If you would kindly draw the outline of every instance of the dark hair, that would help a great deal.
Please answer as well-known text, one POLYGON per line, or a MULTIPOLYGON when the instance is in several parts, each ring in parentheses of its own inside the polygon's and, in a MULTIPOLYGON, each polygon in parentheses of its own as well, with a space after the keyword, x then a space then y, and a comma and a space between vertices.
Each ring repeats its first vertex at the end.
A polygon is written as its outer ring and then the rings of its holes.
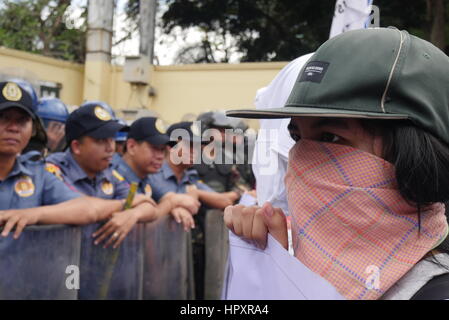
POLYGON ((80 142, 81 144, 85 139, 86 135, 82 135, 82 136, 76 138, 69 141, 67 141, 67 145, 70 150, 71 152, 72 150, 72 145, 71 147, 72 142, 76 140, 80 142))
MULTIPOLYGON (((430 133, 416 126, 411 122, 407 120, 396 121, 386 120, 362 120, 362 126, 373 134, 381 135, 383 143, 383 158, 395 165, 396 173, 396 178, 398 185, 399 191, 406 201, 418 208, 418 223, 420 229, 421 215, 421 209, 435 202, 441 202, 445 204, 446 210, 446 218, 449 222, 448 216, 449 200, 449 146, 445 143, 430 133)), ((436 248, 441 251, 449 254, 449 239, 447 238, 436 248)), ((443 265, 431 252, 432 262, 449 271, 449 266, 443 265)))
MULTIPOLYGON (((391 163, 395 165, 396 175, 399 190, 402 196, 410 203, 416 206, 418 211, 418 223, 420 229, 421 209, 433 203, 440 202, 444 203, 446 208, 446 218, 448 218, 449 196, 449 146, 428 132, 414 125, 410 121, 366 120, 362 120, 362 126, 373 134, 381 136, 383 141, 383 158, 391 163)), ((443 243, 438 246, 438 250, 449 253, 449 242, 447 238, 443 243)), ((446 266, 439 262, 433 254, 431 254, 433 262, 449 271, 449 266, 446 266)))
POLYGON ((396 169, 396 177, 400 193, 406 200, 415 205, 419 209, 436 202, 445 202, 449 201, 449 146, 435 137, 430 133, 416 126, 408 120, 401 121, 383 120, 362 120, 362 126, 374 134, 382 137, 383 143, 383 158, 393 164, 396 169))
POLYGON ((128 149, 127 148, 127 144, 129 140, 130 139, 132 139, 136 141, 136 143, 140 145, 141 144, 145 142, 145 140, 137 140, 133 138, 128 138, 127 138, 125 142, 123 150, 123 154, 127 153, 128 149))

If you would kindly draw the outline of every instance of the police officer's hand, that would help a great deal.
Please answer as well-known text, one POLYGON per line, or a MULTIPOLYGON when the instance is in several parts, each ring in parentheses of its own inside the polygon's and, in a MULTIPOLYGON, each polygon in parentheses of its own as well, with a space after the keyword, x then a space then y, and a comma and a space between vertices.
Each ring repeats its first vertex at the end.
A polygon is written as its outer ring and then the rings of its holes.
POLYGON ((178 208, 175 208, 170 212, 176 222, 181 223, 182 223, 185 231, 189 231, 191 229, 195 228, 195 225, 194 220, 190 212, 184 208, 180 207, 176 207, 178 208))
POLYGON ((0 211, 0 226, 3 226, 3 230, 0 234, 4 237, 7 237, 13 228, 15 227, 15 231, 13 237, 15 239, 19 238, 24 228, 28 225, 33 225, 38 223, 39 217, 35 210, 27 209, 12 210, 0 211))
POLYGON ((191 196, 187 194, 181 194, 169 193, 162 198, 162 202, 164 200, 168 200, 172 202, 172 207, 174 208, 181 207, 187 210, 192 214, 196 214, 200 208, 201 204, 198 200, 191 196))
POLYGON ((138 206, 143 203, 148 203, 155 207, 157 206, 156 202, 149 196, 142 194, 136 194, 134 197, 132 205, 133 208, 138 206))
POLYGON ((186 186, 186 190, 187 194, 198 200, 199 200, 198 188, 193 184, 191 184, 186 186))
POLYGON ((91 236, 95 239, 94 244, 97 245, 107 238, 109 238, 103 247, 106 248, 112 244, 114 249, 118 247, 132 229, 139 219, 139 213, 134 209, 131 209, 123 211, 114 213, 109 221, 106 223, 91 236))
POLYGON ((224 220, 226 225, 232 232, 238 236, 262 249, 265 249, 267 241, 267 234, 270 233, 286 250, 288 247, 288 237, 286 217, 285 216, 281 209, 272 207, 271 203, 267 202, 261 207, 246 207, 241 205, 229 206, 224 210, 224 220))

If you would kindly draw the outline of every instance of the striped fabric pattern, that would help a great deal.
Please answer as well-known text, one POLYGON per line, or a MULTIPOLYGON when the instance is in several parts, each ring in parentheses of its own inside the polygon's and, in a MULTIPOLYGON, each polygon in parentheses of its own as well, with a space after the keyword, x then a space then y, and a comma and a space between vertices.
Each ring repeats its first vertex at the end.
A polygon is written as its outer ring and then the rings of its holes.
POLYGON ((421 226, 419 230, 417 209, 405 201, 398 191, 395 176, 394 166, 388 162, 369 153, 349 147, 330 143, 323 143, 307 140, 301 140, 290 150, 289 163, 286 180, 289 208, 292 218, 293 243, 295 255, 306 266, 329 281, 346 299, 378 299, 428 252, 445 238, 448 228, 444 212, 444 205, 438 203, 421 211, 421 226))

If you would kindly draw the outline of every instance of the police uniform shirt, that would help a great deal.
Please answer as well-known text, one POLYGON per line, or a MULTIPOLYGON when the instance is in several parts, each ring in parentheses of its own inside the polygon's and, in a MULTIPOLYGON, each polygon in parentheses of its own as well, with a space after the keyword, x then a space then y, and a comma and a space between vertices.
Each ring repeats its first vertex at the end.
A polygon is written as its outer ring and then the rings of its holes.
POLYGON ((69 149, 65 152, 52 154, 47 159, 51 170, 55 171, 56 175, 60 172, 62 179, 67 183, 75 187, 80 192, 86 195, 106 199, 122 199, 126 198, 130 187, 123 177, 110 167, 97 174, 94 179, 90 179, 73 157, 69 149))
POLYGON ((182 179, 179 183, 173 171, 170 167, 166 161, 159 172, 148 176, 148 179, 153 191, 153 198, 157 201, 164 196, 167 192, 182 193, 186 193, 186 186, 191 185, 195 185, 198 189, 207 191, 214 192, 214 190, 205 184, 200 181, 198 173, 195 169, 189 169, 185 171, 182 179))
POLYGON ((118 158, 113 159, 111 167, 117 171, 121 176, 123 176, 127 183, 130 184, 133 182, 138 182, 138 187, 137 192, 145 195, 152 196, 152 189, 148 177, 141 179, 137 176, 130 166, 120 157, 116 157, 118 158))
POLYGON ((120 161, 122 158, 119 153, 114 153, 111 161, 111 167, 116 167, 120 162, 120 161))
POLYGON ((45 170, 45 163, 42 161, 36 161, 30 160, 28 156, 24 157, 22 156, 17 158, 14 167, 5 180, 0 181, 0 210, 31 208, 46 205, 52 205, 80 197, 80 193, 72 190, 53 175, 45 170))

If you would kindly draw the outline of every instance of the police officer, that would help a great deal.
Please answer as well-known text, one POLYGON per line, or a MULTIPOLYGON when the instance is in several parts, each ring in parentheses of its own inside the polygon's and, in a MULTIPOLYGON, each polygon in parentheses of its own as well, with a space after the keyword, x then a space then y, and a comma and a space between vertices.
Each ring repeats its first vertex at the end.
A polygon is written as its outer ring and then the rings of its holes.
POLYGON ((85 104, 70 115, 66 123, 65 133, 69 149, 64 152, 57 153, 50 155, 46 161, 50 163, 48 167, 61 174, 64 180, 78 189, 82 193, 106 199, 121 199, 126 198, 130 186, 125 182, 123 178, 109 168, 109 165, 115 150, 114 138, 116 133, 124 127, 116 121, 112 119, 112 115, 107 110, 100 106, 95 104, 85 104))
POLYGON ((204 156, 209 157, 202 160, 207 160, 193 166, 198 172, 202 180, 216 191, 221 192, 229 191, 233 190, 241 194, 252 189, 249 183, 242 177, 243 167, 244 161, 243 157, 240 153, 245 153, 245 148, 234 148, 237 144, 237 140, 243 139, 243 135, 240 121, 226 117, 224 113, 216 111, 214 112, 207 112, 200 115, 197 120, 201 122, 202 132, 206 138, 213 137, 213 139, 208 146, 204 148, 204 156), (241 161, 237 162, 238 156, 242 157, 241 161), (239 133, 235 133, 235 129, 239 129, 239 133))
POLYGON ((255 188, 256 181, 252 169, 252 165, 249 160, 252 155, 255 146, 256 134, 251 132, 252 130, 243 120, 235 118, 227 118, 231 120, 231 125, 233 129, 233 134, 227 136, 227 139, 231 140, 235 148, 234 156, 235 164, 238 173, 234 181, 238 188, 246 190, 255 188))
MULTIPOLYGON (((86 103, 78 109, 71 113, 66 122, 65 133, 69 149, 64 152, 54 153, 47 158, 47 170, 51 172, 83 194, 104 199, 125 199, 129 191, 129 185, 121 175, 110 167, 110 163, 115 150, 115 134, 124 127, 115 120, 109 112, 101 106, 94 103, 86 103)), ((154 201, 149 200, 137 206, 126 215, 113 216, 114 221, 118 220, 115 231, 106 243, 106 247, 112 244, 116 247, 121 243, 137 221, 141 215, 154 208, 154 201)), ((89 232, 93 232, 93 228, 87 228, 83 235, 90 237, 89 232)))
POLYGON ((169 154, 161 169, 158 173, 149 176, 150 183, 153 189, 153 193, 156 200, 168 192, 183 193, 189 193, 198 199, 202 204, 200 211, 194 216, 196 228, 192 230, 192 240, 194 271, 195 285, 195 294, 197 299, 204 299, 205 265, 205 217, 207 208, 214 208, 223 209, 227 206, 234 203, 239 197, 238 193, 233 191, 224 193, 219 193, 215 191, 200 180, 198 173, 193 167, 193 163, 198 163, 201 156, 201 145, 202 141, 200 129, 195 123, 189 122, 180 122, 172 125, 168 128, 167 133, 171 138, 169 154))
MULTIPOLYGON (((113 168, 119 172, 125 179, 130 184, 134 182, 138 183, 138 192, 152 197, 152 189, 148 177, 148 175, 159 171, 163 163, 169 138, 165 133, 166 131, 161 121, 154 117, 144 117, 135 121, 130 127, 126 144, 125 152, 122 158, 116 158, 113 162, 113 168)), ((200 205, 199 201, 188 195, 177 194, 170 192, 162 197, 157 207, 159 217, 163 216, 171 212, 173 216, 178 223, 182 222, 185 229, 191 229, 194 225, 192 215, 197 213, 200 205)), ((141 219, 140 221, 146 221, 141 219)))
POLYGON ((90 197, 82 197, 78 192, 71 190, 68 186, 46 171, 43 161, 33 161, 20 155, 34 133, 37 120, 36 109, 31 97, 26 90, 14 82, 0 82, 0 211, 0 225, 5 225, 1 236, 7 236, 12 229, 16 227, 14 236, 18 237, 26 225, 33 224, 87 224, 110 217, 112 213, 122 210, 124 201, 107 201, 90 197))
POLYGON ((157 200, 163 197, 167 192, 184 193, 189 193, 193 194, 203 203, 210 207, 222 209, 239 198, 238 192, 230 192, 220 193, 216 192, 202 181, 199 176, 197 170, 193 167, 195 163, 199 163, 201 155, 201 144, 204 144, 200 136, 200 130, 195 123, 189 122, 180 122, 172 125, 168 128, 167 133, 171 139, 170 144, 169 153, 159 172, 148 177, 153 190, 154 198, 157 200))
POLYGON ((230 121, 223 115, 217 112, 207 112, 199 115, 198 119, 196 120, 201 121, 202 134, 207 133, 207 129, 215 129, 215 133, 211 142, 214 144, 215 149, 210 152, 205 152, 204 155, 210 157, 207 162, 202 161, 200 164, 195 164, 194 168, 197 170, 200 177, 206 184, 218 192, 223 192, 232 190, 232 161, 226 161, 225 154, 221 151, 225 151, 224 147, 225 139, 225 129, 231 129, 230 121))
POLYGON ((39 117, 43 120, 44 127, 45 127, 48 139, 46 147, 49 153, 61 151, 65 149, 65 141, 64 137, 65 129, 65 123, 69 115, 69 111, 67 107, 60 99, 56 98, 42 98, 39 102, 37 108, 37 113, 39 117))
MULTIPOLYGON (((47 143, 47 137, 44 125, 39 116, 34 122, 35 134, 31 138, 28 144, 22 151, 23 154, 30 153, 23 159, 39 159, 43 157, 45 152, 45 148, 47 143), (36 152, 29 153, 29 151, 34 151, 36 152)), ((13 82, 19 85, 21 89, 27 92, 31 98, 31 104, 36 111, 39 101, 38 96, 34 86, 29 82, 25 80, 18 78, 10 78, 6 80, 9 82, 13 82)))
POLYGON ((113 121, 114 120, 118 120, 118 119, 113 108, 107 103, 103 101, 96 100, 93 100, 89 101, 85 101, 82 105, 81 103, 80 108, 87 105, 94 105, 102 107, 104 109, 111 115, 113 121))

